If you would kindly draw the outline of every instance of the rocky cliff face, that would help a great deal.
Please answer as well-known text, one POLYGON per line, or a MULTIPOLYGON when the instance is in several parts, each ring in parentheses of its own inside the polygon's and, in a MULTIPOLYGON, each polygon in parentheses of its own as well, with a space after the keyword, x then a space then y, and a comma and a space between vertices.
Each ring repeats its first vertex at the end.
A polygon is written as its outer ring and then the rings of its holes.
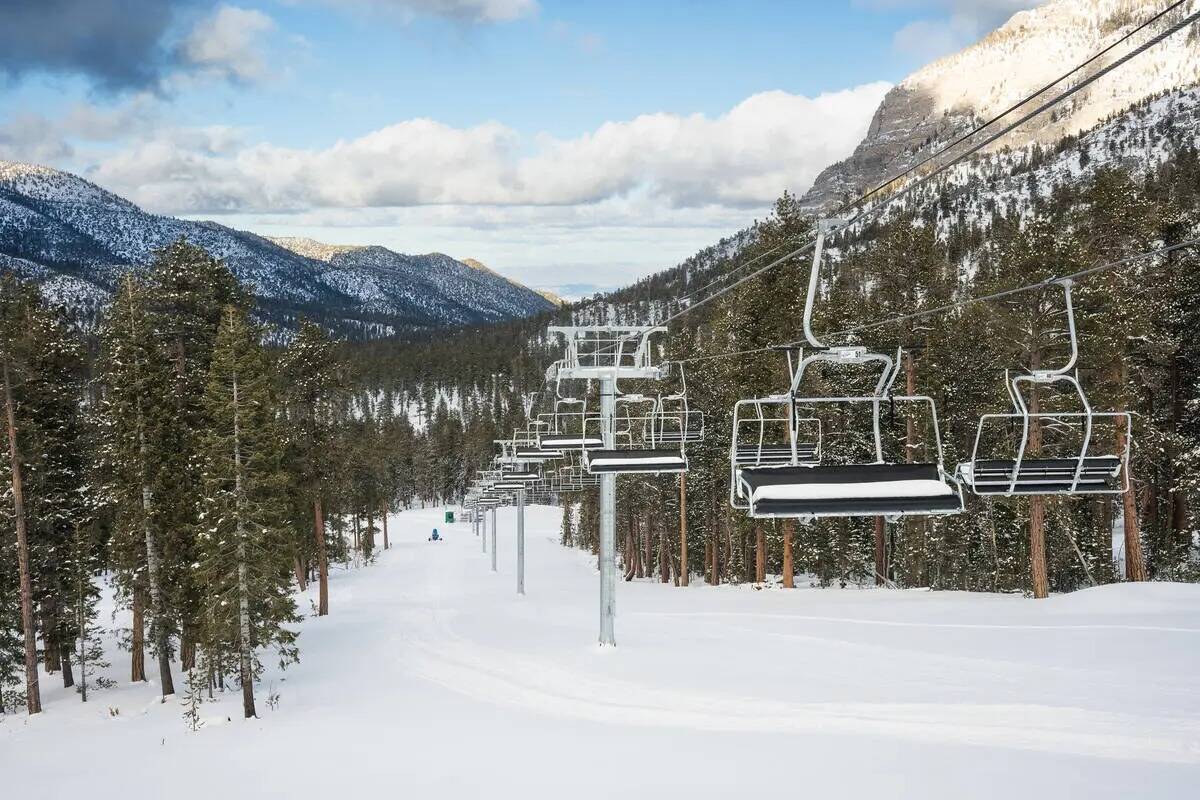
MULTIPOLYGON (((984 120, 994 116, 1130 32, 1160 10, 1164 4, 1127 0, 1055 0, 1041 7, 1016 14, 1007 23, 971 47, 930 64, 903 81, 884 97, 864 140, 850 157, 823 170, 803 199, 805 206, 825 211, 895 175, 984 120)), ((1020 147, 1034 142, 1048 145, 1085 130, 1145 98, 1200 83, 1200 28, 1193 26, 1170 37, 1089 86, 1049 114, 1041 115, 1002 140, 1004 147, 1020 147)), ((1190 2, 1119 47, 1083 74, 1090 74, 1133 49, 1185 15, 1194 12, 1200 3, 1190 2)), ((1073 85, 1068 81, 1051 91, 1061 92, 1073 85)))

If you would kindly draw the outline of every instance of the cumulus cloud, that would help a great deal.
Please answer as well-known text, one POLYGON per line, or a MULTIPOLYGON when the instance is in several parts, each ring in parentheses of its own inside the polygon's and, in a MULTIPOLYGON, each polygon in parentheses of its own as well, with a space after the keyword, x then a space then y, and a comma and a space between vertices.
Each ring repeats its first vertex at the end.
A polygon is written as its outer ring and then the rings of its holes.
POLYGON ((777 91, 755 94, 719 117, 657 113, 605 124, 579 137, 564 139, 543 135, 526 142, 516 131, 496 122, 460 129, 427 119, 408 120, 320 149, 285 148, 265 143, 242 143, 223 129, 221 147, 213 146, 213 129, 193 133, 195 142, 183 142, 179 131, 157 135, 96 163, 90 177, 157 211, 182 213, 294 211, 316 208, 378 208, 439 205, 474 206, 579 206, 637 194, 677 209, 710 205, 746 209, 769 203, 785 189, 805 190, 822 167, 849 154, 864 134, 873 112, 889 86, 876 83, 810 98, 777 91))
POLYGON ((401 19, 409 20, 422 16, 440 17, 460 22, 479 23, 509 22, 536 13, 538 9, 537 0, 312 0, 328 6, 396 14, 401 19))
POLYGON ((154 86, 170 64, 170 56, 161 43, 178 7, 192 4, 192 0, 34 0, 30 2, 6 2, 0 12, 0 73, 14 78, 35 72, 82 74, 92 79, 99 88, 111 91, 154 86))
POLYGON ((211 75, 244 83, 259 82, 268 76, 268 69, 263 55, 265 50, 263 37, 275 29, 275 23, 270 17, 259 11, 223 5, 199 21, 180 45, 180 53, 183 61, 211 75))

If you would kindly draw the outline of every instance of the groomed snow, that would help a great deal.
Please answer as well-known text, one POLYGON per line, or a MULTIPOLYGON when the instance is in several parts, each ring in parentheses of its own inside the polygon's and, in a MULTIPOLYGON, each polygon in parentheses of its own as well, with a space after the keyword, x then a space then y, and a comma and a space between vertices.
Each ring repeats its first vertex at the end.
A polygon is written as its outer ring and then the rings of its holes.
MULTIPOLYGON (((515 596, 513 509, 501 508, 498 574, 467 524, 443 525, 440 510, 396 515, 389 524, 394 546, 371 567, 334 573, 331 617, 303 621, 300 663, 282 674, 270 669, 259 691, 260 720, 242 721, 236 692, 202 707, 205 728, 187 731, 177 701, 158 704, 153 686, 123 684, 81 704, 44 675, 46 713, 0 720, 0 767, 7 796, 26 798, 164 796, 179 798, 346 797, 463 798, 698 798, 801 793, 808 796, 959 798, 1070 797, 1107 798, 1190 797, 1200 779, 1200 585, 1115 585, 1036 602, 1019 596, 873 589, 677 588, 647 581, 618 584, 617 648, 598 649, 595 558, 557 545, 560 511, 536 506, 527 512, 527 597, 515 596), (447 541, 425 541, 435 525, 447 541), (270 688, 280 697, 274 710, 265 702, 270 688)), ((127 673, 127 654, 116 653, 111 675, 127 673)))

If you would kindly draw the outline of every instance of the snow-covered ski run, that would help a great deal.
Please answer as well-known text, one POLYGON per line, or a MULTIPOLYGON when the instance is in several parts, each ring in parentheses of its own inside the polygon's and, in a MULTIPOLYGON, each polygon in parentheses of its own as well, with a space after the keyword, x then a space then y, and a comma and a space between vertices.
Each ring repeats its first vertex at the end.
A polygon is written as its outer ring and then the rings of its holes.
MULTIPOLYGON (((559 509, 535 506, 527 512, 527 596, 516 596, 512 509, 499 510, 499 572, 493 573, 469 524, 442 525, 440 509, 396 514, 390 522, 394 545, 371 566, 334 573, 332 615, 306 618, 301 627, 302 661, 285 672, 271 669, 262 681, 260 719, 243 721, 235 690, 201 706, 202 729, 188 730, 178 697, 160 704, 154 685, 121 683, 81 704, 44 675, 45 713, 0 720, 0 771, 9 776, 6 795, 21 798, 165 796, 176 798, 305 797, 507 798, 726 797, 742 792, 873 797, 1181 797, 1193 792, 1200 774, 1200 586, 1156 583, 1112 585, 1033 603, 1013 595, 846 588, 675 587, 645 580, 619 584, 616 649, 595 645, 597 584, 594 557, 558 545, 559 509), (436 526, 446 541, 426 541, 436 526), (66 746, 84 757, 62 760, 66 746)), ((110 677, 126 678, 128 656, 109 641, 110 677)))

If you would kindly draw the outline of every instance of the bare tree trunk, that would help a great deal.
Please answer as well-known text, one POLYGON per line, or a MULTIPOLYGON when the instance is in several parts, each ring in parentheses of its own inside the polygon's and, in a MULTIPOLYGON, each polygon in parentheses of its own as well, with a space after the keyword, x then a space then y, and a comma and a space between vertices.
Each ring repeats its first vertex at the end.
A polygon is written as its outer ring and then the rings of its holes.
POLYGON ((130 681, 135 682, 146 682, 145 663, 145 644, 144 593, 140 586, 135 585, 132 598, 131 663, 131 674, 130 681))
POLYGON ((65 641, 59 643, 60 657, 60 664, 64 688, 72 688, 75 684, 71 660, 72 648, 71 643, 65 641))
POLYGON ((303 562, 300 555, 296 554, 294 558, 293 567, 294 572, 297 582, 298 587, 301 592, 305 591, 307 587, 306 572, 303 562))
POLYGON ((369 558, 374 554, 375 546, 375 537, 374 517, 375 511, 372 505, 368 505, 366 516, 367 523, 363 539, 364 547, 364 555, 369 558))
POLYGON ((28 714, 41 713, 41 704, 37 658, 36 635, 30 567, 30 558, 24 502, 21 459, 18 445, 14 406, 8 362, 7 357, 3 361, 3 378, 5 399, 15 526, 16 531, 20 602, 23 633, 26 680, 26 697, 28 714))
MULTIPOLYGON (((1049 594, 1045 538, 1045 498, 1033 495, 1030 499, 1030 543, 1031 579, 1033 595, 1038 599, 1047 598, 1049 594)), ((1029 442, 1027 452, 1035 457, 1040 452, 1042 439, 1039 419, 1035 418, 1030 420, 1029 442)), ((1036 385, 1032 388, 1029 405, 1030 413, 1035 415, 1040 413, 1040 394, 1036 385)), ((1040 369, 1041 360, 1039 352, 1035 352, 1031 360, 1031 369, 1040 369)))
POLYGON ((196 664, 196 642, 194 637, 194 633, 185 629, 181 634, 180 641, 180 653, 181 669, 185 672, 192 670, 196 664))
POLYGON ((688 557, 687 524, 687 500, 686 473, 680 473, 680 557, 679 580, 681 586, 688 586, 689 580, 688 557))
POLYGON ((316 497, 313 501, 314 534, 318 564, 319 591, 318 608, 318 616, 329 615, 329 599, 328 580, 329 574, 322 504, 320 497, 316 497))
POLYGON ((382 529, 383 539, 383 549, 387 551, 390 547, 388 525, 388 509, 386 503, 381 508, 382 529))
POLYGON ((1030 551, 1032 588, 1034 597, 1040 599, 1048 597, 1049 591, 1046 558, 1044 523, 1045 517, 1044 498, 1040 496, 1032 496, 1030 500, 1030 551))
POLYGON ((884 585, 888 569, 886 541, 886 520, 881 516, 875 516, 874 521, 874 560, 875 582, 877 586, 884 585))
POLYGON ((174 689, 170 663, 169 632, 165 601, 160 582, 160 566, 158 548, 153 532, 151 517, 153 502, 152 490, 148 482, 147 449, 142 422, 140 398, 137 411, 138 417, 139 456, 141 461, 142 481, 141 493, 142 501, 142 529, 147 561, 147 573, 153 617, 151 621, 151 630, 155 638, 155 647, 159 668, 161 692, 164 698, 174 694, 174 689))
POLYGON ((246 531, 242 513, 243 482, 240 455, 240 420, 238 376, 235 370, 233 377, 232 390, 233 412, 233 446, 235 519, 237 542, 237 572, 239 603, 239 674, 242 691, 244 718, 255 718, 253 660, 249 599, 248 558, 246 543, 246 531))
POLYGON ((658 530, 658 554, 660 577, 660 583, 669 583, 671 580, 672 562, 669 545, 667 531, 665 527, 665 521, 660 519, 656 526, 658 530))
POLYGON ((766 579, 766 555, 765 532, 760 521, 755 527, 755 581, 758 583, 764 583, 766 579))
POLYGON ((648 519, 643 521, 642 527, 642 541, 644 552, 642 562, 644 567, 645 577, 653 577, 653 567, 652 530, 653 526, 651 520, 648 519))
POLYGON ((792 519, 785 519, 782 524, 783 530, 783 588, 794 588, 794 565, 793 542, 795 524, 792 519))

